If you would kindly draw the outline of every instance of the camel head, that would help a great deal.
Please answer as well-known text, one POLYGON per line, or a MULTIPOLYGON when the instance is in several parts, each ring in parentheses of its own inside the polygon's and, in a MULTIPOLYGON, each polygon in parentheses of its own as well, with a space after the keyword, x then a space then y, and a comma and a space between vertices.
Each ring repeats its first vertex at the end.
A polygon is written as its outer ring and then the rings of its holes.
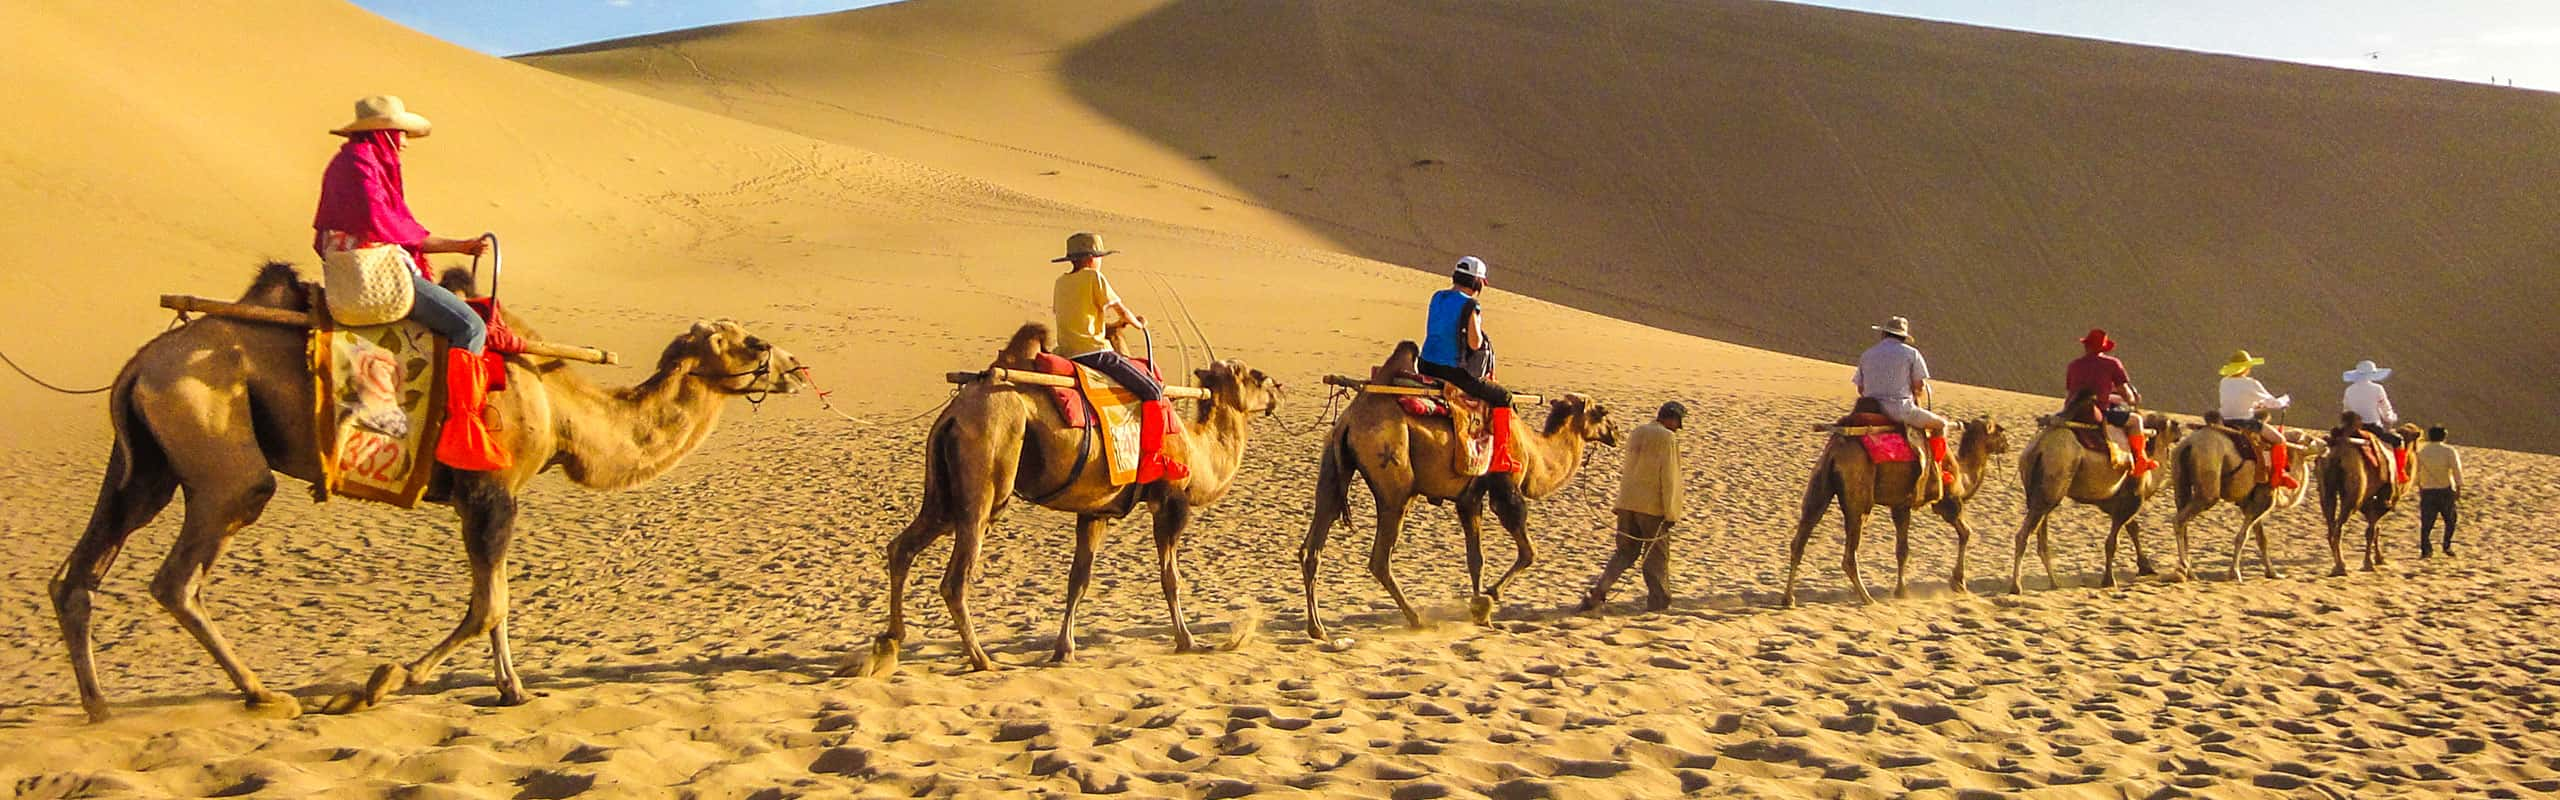
POLYGON ((798 390, 803 366, 796 357, 753 334, 735 320, 698 320, 689 331, 670 343, 660 359, 660 372, 679 368, 723 394, 738 395, 787 394, 798 390))
POLYGON ((2011 446, 2004 427, 1986 415, 1963 424, 1963 432, 1959 440, 1959 445, 1975 440, 1978 436, 1983 443, 1984 452, 1991 455, 1999 455, 2009 452, 2011 446))
POLYGON ((1605 406, 1585 395, 1577 393, 1568 393, 1550 402, 1550 412, 1544 427, 1547 434, 1552 435, 1569 428, 1584 441, 1593 441, 1615 447, 1618 443, 1616 426, 1605 406))
POLYGON ((1283 385, 1260 370, 1249 367, 1239 360, 1227 359, 1193 371, 1200 385, 1210 391, 1217 405, 1249 413, 1258 413, 1268 416, 1276 412, 1283 385))

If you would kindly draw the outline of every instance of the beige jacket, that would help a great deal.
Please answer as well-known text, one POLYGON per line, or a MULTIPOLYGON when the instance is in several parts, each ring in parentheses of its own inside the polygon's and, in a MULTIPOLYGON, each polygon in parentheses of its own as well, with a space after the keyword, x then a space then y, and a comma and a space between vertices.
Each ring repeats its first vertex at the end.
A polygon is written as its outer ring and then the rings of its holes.
POLYGON ((1658 516, 1675 522, 1683 515, 1682 473, 1678 443, 1674 433, 1657 421, 1647 423, 1634 429, 1624 449, 1623 468, 1616 509, 1658 516))

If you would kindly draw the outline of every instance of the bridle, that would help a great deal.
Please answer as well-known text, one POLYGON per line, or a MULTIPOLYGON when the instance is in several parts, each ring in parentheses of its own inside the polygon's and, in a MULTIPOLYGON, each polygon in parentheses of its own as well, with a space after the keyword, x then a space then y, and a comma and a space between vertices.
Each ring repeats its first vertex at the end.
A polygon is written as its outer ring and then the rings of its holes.
MULTIPOLYGON (((751 377, 750 387, 775 372, 772 349, 767 349, 756 367, 749 370, 721 374, 689 373, 695 377, 710 381, 716 384, 741 377, 751 377)), ((759 407, 769 395, 773 389, 749 389, 738 389, 736 393, 746 398, 751 405, 759 407)))

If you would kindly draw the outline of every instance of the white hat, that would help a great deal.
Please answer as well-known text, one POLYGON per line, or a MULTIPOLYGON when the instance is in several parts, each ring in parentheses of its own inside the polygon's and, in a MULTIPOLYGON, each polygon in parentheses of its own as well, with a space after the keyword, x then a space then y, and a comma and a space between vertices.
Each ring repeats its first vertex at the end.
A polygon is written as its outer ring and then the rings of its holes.
POLYGON ((1484 261, 1474 256, 1465 256, 1458 260, 1455 270, 1455 274, 1469 277, 1478 281, 1482 281, 1488 278, 1488 268, 1484 261))
POLYGON ((1910 324, 1906 318, 1894 315, 1881 324, 1870 326, 1871 330, 1907 339, 1910 337, 1910 324))
POLYGON ((2379 382, 2386 380, 2392 373, 2391 369, 2377 367, 2374 361, 2368 360, 2363 360, 2358 362, 2355 368, 2343 373, 2342 378, 2345 382, 2352 383, 2364 380, 2379 382))

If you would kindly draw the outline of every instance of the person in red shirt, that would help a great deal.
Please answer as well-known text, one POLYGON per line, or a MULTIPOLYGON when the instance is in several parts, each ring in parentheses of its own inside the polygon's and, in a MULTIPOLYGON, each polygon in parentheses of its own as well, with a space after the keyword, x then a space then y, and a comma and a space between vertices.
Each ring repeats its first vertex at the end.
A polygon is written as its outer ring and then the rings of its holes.
POLYGON ((2132 451, 2134 474, 2139 475, 2158 466, 2147 454, 2147 437, 2136 409, 2141 401, 2140 392, 2130 382, 2129 375, 2123 363, 2111 354, 2117 345, 2104 329, 2091 329, 2081 340, 2086 354, 2068 364, 2066 372, 2066 397, 2075 398, 2087 392, 2107 423, 2121 427, 2126 432, 2128 448, 2132 451))

